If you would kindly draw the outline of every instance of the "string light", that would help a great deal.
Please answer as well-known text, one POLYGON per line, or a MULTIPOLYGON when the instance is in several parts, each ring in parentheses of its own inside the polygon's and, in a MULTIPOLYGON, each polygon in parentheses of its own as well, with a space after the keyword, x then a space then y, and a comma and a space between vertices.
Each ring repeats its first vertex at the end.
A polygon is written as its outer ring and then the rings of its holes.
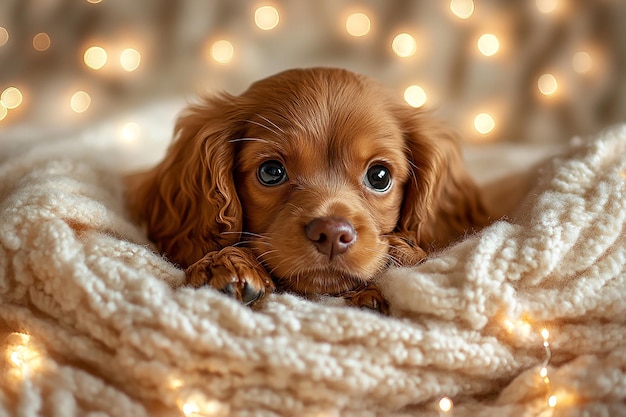
POLYGON ((392 45, 392 49, 395 54, 400 57, 408 57, 414 55, 417 49, 415 38, 411 35, 407 33, 400 33, 393 38, 392 45))
POLYGON ((557 5, 557 0, 536 0, 536 6, 539 11, 544 14, 548 14, 553 12, 556 9, 557 5))
POLYGON ((359 13, 354 13, 348 16, 345 26, 348 33, 352 36, 357 37, 361 37, 367 35, 370 31, 371 27, 371 23, 370 19, 366 14, 358 12, 359 13))
POLYGON ((140 53, 136 50, 132 48, 124 49, 120 55, 120 64, 125 71, 130 72, 135 71, 139 67, 140 63, 141 57, 140 53))
POLYGON ((185 401, 179 401, 179 406, 185 417, 215 417, 228 415, 229 411, 229 405, 216 400, 206 398, 205 396, 198 392, 193 392, 185 401))
POLYGON ((260 29, 268 31, 274 29, 278 25, 279 21, 279 14, 276 8, 272 6, 263 6, 256 9, 255 14, 255 23, 260 29))
POLYGON ((498 51, 500 46, 498 38, 493 34, 487 33, 489 34, 484 34, 479 37, 477 44, 479 51, 485 56, 489 57, 495 55, 498 51))
POLYGON ((7 339, 7 355, 9 362, 13 367, 16 375, 19 377, 27 377, 31 375, 33 371, 38 370, 42 365, 42 358, 37 349, 33 346, 30 335, 14 332, 7 339))
POLYGON ((41 51, 45 51, 50 47, 51 43, 50 37, 45 33, 42 33, 44 32, 36 34, 33 38, 33 45, 34 49, 41 52, 41 51))
POLYGON ((218 40, 212 44, 211 49, 211 57, 217 62, 221 64, 226 64, 232 61, 234 54, 234 48, 231 42, 227 40, 218 40))
POLYGON ((450 413, 453 409, 453 405, 454 407, 453 401, 448 397, 445 397, 441 398, 438 405, 441 412, 446 413, 444 414, 450 413))
POLYGON ((413 107, 418 108, 423 106, 426 102, 427 96, 423 88, 417 85, 412 85, 407 87, 404 93, 404 98, 407 103, 413 107))
POLYGON ((89 107, 91 103, 91 97, 87 92, 83 91, 76 91, 72 96, 70 100, 70 106, 73 111, 77 113, 82 113, 86 111, 89 107))
POLYGON ((581 51, 576 53, 575 53, 572 59, 572 66, 575 72, 582 74, 588 73, 592 68, 592 60, 590 55, 587 52, 581 51))
POLYGON ((538 88, 541 93, 542 94, 547 96, 552 95, 557 91, 558 86, 556 78, 551 74, 547 73, 540 76, 538 80, 538 88))
POLYGON ((11 86, 5 89, 0 95, 0 100, 5 107, 10 110, 14 109, 20 106, 23 100, 23 96, 20 90, 16 87, 11 86))
POLYGON ((451 0, 450 5, 450 9, 454 15, 455 15, 459 18, 463 19, 467 19, 473 15, 474 9, 474 4, 473 0, 451 0))
POLYGON ((106 64, 107 60, 107 53, 105 49, 99 46, 92 46, 87 49, 84 53, 83 59, 85 64, 90 68, 96 70, 100 70, 106 64))
POLYGON ((474 119, 474 126, 477 132, 481 134, 485 135, 491 132, 495 127, 495 122, 493 118, 490 114, 486 113, 479 113, 474 119))

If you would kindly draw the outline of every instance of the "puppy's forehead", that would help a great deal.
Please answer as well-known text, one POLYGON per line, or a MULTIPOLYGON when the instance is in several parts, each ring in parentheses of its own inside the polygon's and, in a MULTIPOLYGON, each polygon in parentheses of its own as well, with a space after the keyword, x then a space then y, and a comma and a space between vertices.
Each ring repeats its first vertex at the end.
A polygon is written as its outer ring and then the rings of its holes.
POLYGON ((340 155, 342 151, 355 152, 355 147, 373 145, 380 147, 391 146, 398 146, 401 134, 398 122, 391 111, 386 95, 375 86, 359 78, 347 77, 304 82, 292 80, 281 82, 267 82, 257 89, 253 88, 247 93, 253 101, 254 113, 250 120, 250 129, 254 134, 284 149, 294 145, 297 151, 315 150, 320 151, 327 150, 330 155, 340 155))

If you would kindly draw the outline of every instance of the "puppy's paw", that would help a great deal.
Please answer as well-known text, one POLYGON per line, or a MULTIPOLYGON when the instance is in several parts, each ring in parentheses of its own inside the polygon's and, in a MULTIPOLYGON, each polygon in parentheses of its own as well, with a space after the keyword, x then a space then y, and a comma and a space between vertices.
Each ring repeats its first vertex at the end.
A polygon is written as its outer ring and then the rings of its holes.
POLYGON ((185 270, 188 282, 191 286, 198 287, 205 285, 209 285, 238 300, 245 305, 251 305, 262 298, 266 294, 274 291, 275 287, 273 282, 264 267, 258 263, 250 249, 234 247, 227 247, 219 251, 209 252, 201 259, 185 270))
POLYGON ((389 315, 389 305, 380 292, 380 290, 375 286, 371 284, 345 293, 341 295, 349 306, 371 309, 385 315, 389 315))
POLYGON ((399 234, 395 234, 388 237, 388 241, 390 246, 389 253, 393 263, 397 266, 412 266, 416 265, 426 257, 426 252, 414 242, 411 238, 399 234))

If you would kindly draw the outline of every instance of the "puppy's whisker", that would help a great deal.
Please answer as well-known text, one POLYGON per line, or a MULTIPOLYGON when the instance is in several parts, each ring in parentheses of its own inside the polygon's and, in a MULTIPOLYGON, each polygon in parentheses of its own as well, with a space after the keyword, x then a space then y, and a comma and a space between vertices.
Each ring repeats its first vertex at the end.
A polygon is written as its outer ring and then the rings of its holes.
POLYGON ((249 119, 245 121, 254 124, 271 132, 280 137, 281 135, 275 130, 259 122, 252 120, 249 119))
POLYGON ((253 141, 263 143, 268 143, 270 142, 264 139, 251 137, 243 137, 245 138, 241 138, 231 139, 227 142, 232 143, 248 141, 253 141))
POLYGON ((270 124, 279 131, 284 134, 285 133, 283 129, 282 129, 273 122, 260 114, 256 113, 256 117, 257 116, 261 118, 270 124))

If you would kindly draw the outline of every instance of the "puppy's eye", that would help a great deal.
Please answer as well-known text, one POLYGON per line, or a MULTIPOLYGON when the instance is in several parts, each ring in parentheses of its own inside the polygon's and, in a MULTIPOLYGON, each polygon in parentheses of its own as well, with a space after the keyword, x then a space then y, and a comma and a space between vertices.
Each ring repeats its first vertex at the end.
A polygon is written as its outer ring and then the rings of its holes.
POLYGON ((385 166, 381 165, 373 165, 368 169, 364 179, 364 184, 368 187, 378 192, 382 192, 386 191, 390 188, 391 184, 391 176, 389 170, 385 166))
POLYGON ((269 187, 276 186, 281 184, 287 180, 287 175, 285 167, 279 162, 275 160, 271 160, 262 163, 259 167, 257 173, 257 177, 260 182, 264 185, 269 187))

